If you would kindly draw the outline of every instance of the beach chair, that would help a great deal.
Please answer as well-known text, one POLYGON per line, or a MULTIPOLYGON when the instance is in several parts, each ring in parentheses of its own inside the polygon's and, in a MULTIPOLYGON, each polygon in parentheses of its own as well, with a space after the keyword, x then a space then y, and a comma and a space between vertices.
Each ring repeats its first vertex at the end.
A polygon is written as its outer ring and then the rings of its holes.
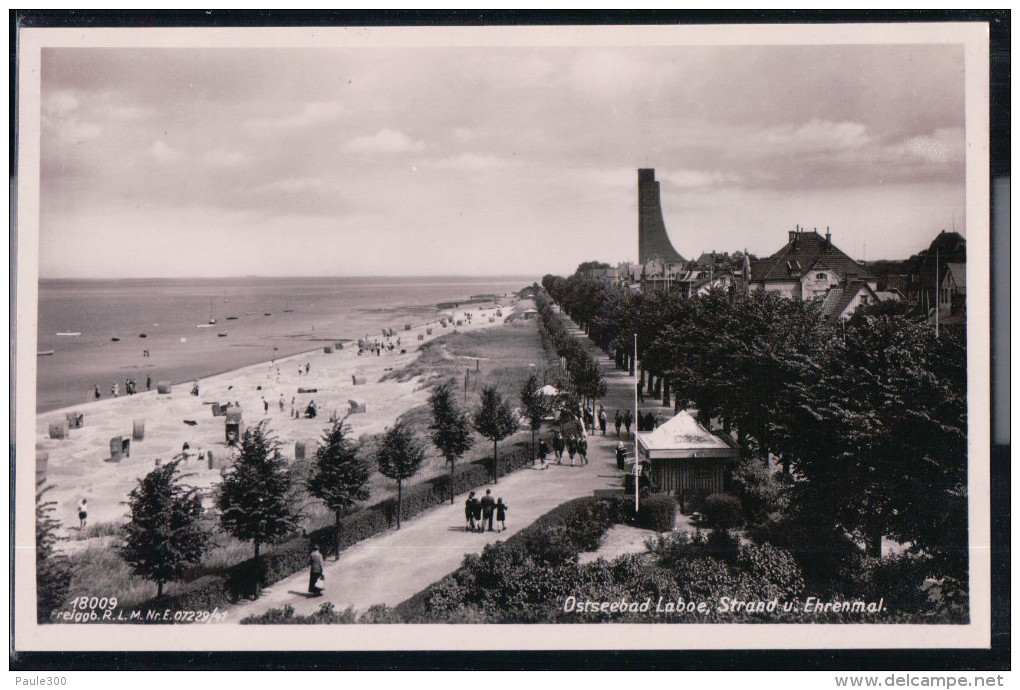
POLYGON ((425 336, 423 334, 419 334, 417 337, 418 342, 419 341, 423 341, 425 336))
POLYGON ((67 435, 67 429, 66 422, 59 422, 49 424, 49 437, 52 439, 64 439, 67 435))
POLYGON ((135 420, 133 423, 132 440, 140 441, 144 439, 145 429, 145 424, 144 420, 135 420))
POLYGON ((325 354, 332 354, 333 352, 333 347, 331 346, 324 346, 323 350, 325 354))
POLYGON ((110 462, 119 462, 124 457, 130 457, 130 448, 131 440, 122 436, 118 436, 110 439, 110 462))
POLYGON ((430 327, 426 329, 426 333, 427 335, 431 335, 433 333, 433 329, 430 327))
POLYGON ((306 455, 306 445, 304 441, 299 441, 295 443, 294 456, 295 460, 304 460, 306 455))
POLYGON ((352 375, 352 382, 354 386, 361 385, 365 385, 366 381, 365 377, 359 377, 355 375, 352 375))
POLYGON ((172 384, 168 381, 158 381, 157 384, 157 391, 159 395, 167 395, 171 394, 172 388, 172 384))
POLYGON ((76 412, 70 412, 65 415, 67 423, 68 429, 78 429, 83 427, 83 413, 75 411, 76 412))
POLYGON ((408 323, 404 325, 404 330, 406 331, 410 331, 412 327, 412 325, 408 323))
POLYGON ((348 414, 363 414, 367 412, 367 407, 365 403, 360 403, 352 399, 349 402, 349 409, 348 414))

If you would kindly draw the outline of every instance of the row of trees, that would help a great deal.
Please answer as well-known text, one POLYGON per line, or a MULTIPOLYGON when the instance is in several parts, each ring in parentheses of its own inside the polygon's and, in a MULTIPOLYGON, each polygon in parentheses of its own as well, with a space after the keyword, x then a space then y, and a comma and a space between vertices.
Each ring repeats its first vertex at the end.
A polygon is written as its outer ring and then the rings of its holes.
POLYGON ((540 294, 536 296, 536 304, 542 320, 541 327, 555 348, 557 355, 563 358, 573 391, 577 395, 582 409, 590 410, 594 419, 596 401, 606 395, 607 387, 601 368, 595 356, 579 341, 568 333, 561 320, 557 318, 547 297, 540 294))
POLYGON ((545 276, 543 288, 622 368, 634 369, 633 338, 637 333, 640 386, 678 409, 693 407, 702 423, 719 425, 736 435, 746 457, 777 458, 795 482, 791 508, 803 515, 821 544, 828 544, 835 533, 866 543, 873 554, 881 554, 881 536, 892 537, 932 556, 933 567, 941 573, 965 578, 967 546, 966 445, 967 426, 966 343, 963 328, 943 328, 937 338, 929 324, 902 316, 862 309, 846 324, 821 319, 818 303, 787 299, 773 293, 714 290, 688 299, 674 294, 641 294, 575 275, 568 278, 545 276))

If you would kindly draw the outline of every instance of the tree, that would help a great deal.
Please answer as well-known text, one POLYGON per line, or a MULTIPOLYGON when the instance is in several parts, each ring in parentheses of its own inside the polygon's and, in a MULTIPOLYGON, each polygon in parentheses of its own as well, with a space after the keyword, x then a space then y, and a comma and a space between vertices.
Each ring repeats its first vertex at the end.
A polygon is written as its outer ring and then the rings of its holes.
POLYGON ((187 568, 199 563, 211 537, 200 521, 204 511, 197 489, 183 484, 179 469, 179 459, 158 467, 142 478, 128 496, 131 518, 127 524, 125 542, 120 553, 136 575, 157 582, 157 596, 162 596, 164 583, 181 578, 187 568))
POLYGON ((425 458, 425 451, 410 429, 403 422, 399 422, 384 433, 377 451, 377 462, 381 473, 385 476, 396 481, 398 490, 397 523, 397 530, 401 524, 402 500, 402 484, 403 480, 411 477, 417 472, 425 458))
POLYGON ((449 381, 436 386, 429 398, 433 420, 430 429, 432 442, 449 464, 450 478, 450 500, 452 505, 454 501, 454 474, 455 462, 471 448, 474 441, 471 434, 470 424, 465 414, 458 407, 449 381))
POLYGON ((524 416, 528 419, 531 431, 532 441, 532 460, 534 465, 535 454, 535 443, 536 435, 540 430, 544 420, 551 410, 551 406, 547 398, 541 391, 536 374, 532 373, 522 386, 520 394, 520 399, 524 416))
POLYGON ((366 500, 371 496, 367 486, 371 473, 369 465, 360 456, 358 446, 348 440, 349 427, 345 425, 343 419, 335 422, 323 433, 322 442, 316 452, 316 459, 312 475, 308 481, 307 487, 311 495, 322 500, 324 504, 334 512, 337 544, 337 559, 339 559, 339 545, 341 518, 343 512, 354 507, 358 501, 366 500))
POLYGON ((35 503, 36 507, 36 553, 37 615, 39 622, 44 622, 50 615, 52 611, 63 603, 69 590, 72 574, 72 568, 69 560, 64 554, 55 552, 55 545, 59 538, 57 532, 61 523, 52 516, 57 502, 45 500, 45 495, 53 486, 44 486, 44 480, 39 480, 36 485, 35 503))
POLYGON ((297 527, 300 516, 294 507, 295 503, 292 488, 292 478, 279 452, 279 443, 265 431, 265 421, 244 431, 239 447, 239 454, 232 466, 223 470, 217 496, 217 508, 221 511, 220 522, 225 531, 240 540, 254 542, 255 597, 260 595, 260 581, 259 554, 262 543, 270 543, 291 532, 297 527))
POLYGON ((480 396, 481 401, 473 416, 473 425, 480 434, 493 442, 493 450, 492 467, 494 483, 498 483, 498 470, 497 466, 498 442, 513 434, 519 427, 519 419, 508 403, 493 386, 488 386, 482 389, 480 396))

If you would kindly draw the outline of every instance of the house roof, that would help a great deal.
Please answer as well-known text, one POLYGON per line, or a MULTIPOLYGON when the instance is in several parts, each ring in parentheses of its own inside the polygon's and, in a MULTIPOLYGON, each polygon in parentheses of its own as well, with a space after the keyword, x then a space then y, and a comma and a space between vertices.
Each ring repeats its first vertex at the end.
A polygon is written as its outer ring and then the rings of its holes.
POLYGON ((953 278, 957 286, 962 288, 966 287, 966 263, 947 263, 948 272, 952 273, 953 278))
POLYGON ((688 413, 684 411, 678 414, 653 431, 638 434, 639 453, 646 458, 735 457, 738 452, 737 448, 702 426, 688 413))
POLYGON ((862 291, 867 291, 878 299, 874 292, 864 280, 855 280, 850 282, 844 287, 835 287, 830 289, 822 303, 821 311, 824 318, 841 317, 854 298, 862 291))
POLYGON ((767 258, 751 262, 752 282, 783 281, 798 279, 814 266, 819 263, 834 271, 842 278, 851 273, 864 280, 876 280, 875 276, 865 267, 859 264, 816 232, 799 231, 792 234, 793 238, 776 253, 767 258))

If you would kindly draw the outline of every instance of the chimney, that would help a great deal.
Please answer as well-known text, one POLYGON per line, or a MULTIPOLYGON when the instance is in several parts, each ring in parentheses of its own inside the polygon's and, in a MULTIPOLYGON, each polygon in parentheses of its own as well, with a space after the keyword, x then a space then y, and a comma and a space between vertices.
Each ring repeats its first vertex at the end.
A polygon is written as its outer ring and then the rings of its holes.
POLYGON ((829 226, 826 226, 825 242, 826 246, 827 247, 831 246, 831 235, 830 231, 829 226))
POLYGON ((789 231, 789 234, 788 241, 792 243, 796 241, 797 234, 799 230, 799 224, 794 231, 789 231))

